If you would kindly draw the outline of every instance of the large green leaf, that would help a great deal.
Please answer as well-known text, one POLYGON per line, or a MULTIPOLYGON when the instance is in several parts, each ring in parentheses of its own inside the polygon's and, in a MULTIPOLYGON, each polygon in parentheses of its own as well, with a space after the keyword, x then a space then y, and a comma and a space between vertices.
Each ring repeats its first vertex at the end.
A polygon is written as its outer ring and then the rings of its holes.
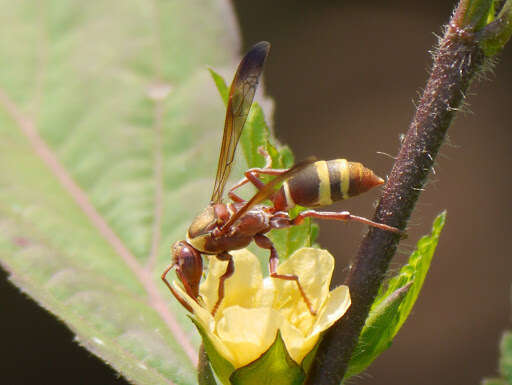
POLYGON ((62 320, 75 332, 80 343, 109 363, 135 384, 188 384, 196 382, 195 365, 199 340, 193 326, 159 280, 159 275, 169 262, 169 246, 174 240, 182 239, 192 218, 209 200, 224 115, 224 108, 207 71, 206 64, 232 73, 237 63, 237 38, 232 11, 224 0, 154 1, 139 0, 109 1, 11 1, 1 0, 2 17, 0 47, 0 245, 1 265, 8 271, 13 282, 62 320))

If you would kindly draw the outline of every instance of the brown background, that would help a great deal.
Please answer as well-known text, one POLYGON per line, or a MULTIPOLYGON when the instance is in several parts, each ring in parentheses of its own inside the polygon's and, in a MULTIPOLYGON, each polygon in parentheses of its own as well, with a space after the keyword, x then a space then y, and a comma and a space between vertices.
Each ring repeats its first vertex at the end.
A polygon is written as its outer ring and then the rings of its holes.
MULTIPOLYGON (((488 74, 489 81, 474 83, 469 101, 471 113, 460 115, 449 131, 449 143, 442 148, 435 171, 416 209, 409 226, 410 238, 402 243, 392 267, 396 272, 420 235, 428 232, 434 217, 443 209, 448 209, 448 221, 423 291, 410 318, 389 350, 359 379, 352 382, 359 384, 410 384, 419 385, 478 384, 483 376, 495 375, 497 365, 497 344, 503 329, 510 328, 510 284, 512 279, 508 220, 511 216, 510 194, 512 79, 512 47, 508 47, 493 73, 488 74)), ((451 13, 455 1, 363 1, 278 1, 236 1, 245 47, 261 39, 272 41, 273 49, 266 70, 266 90, 276 101, 275 130, 278 137, 293 148, 298 158, 312 154, 325 159, 342 157, 363 162, 384 177, 392 165, 391 158, 376 153, 396 154, 399 147, 399 135, 405 132, 414 110, 413 102, 424 85, 431 62, 430 51, 451 13)), ((340 280, 365 230, 358 224, 344 225, 323 222, 319 241, 337 257, 340 280)), ((371 216, 378 191, 336 206, 361 215, 371 216)))
MULTIPOLYGON (((512 81, 512 47, 508 47, 488 81, 476 83, 469 101, 471 113, 460 115, 449 131, 450 139, 438 158, 436 170, 419 202, 409 227, 410 238, 402 243, 391 269, 396 271, 412 249, 417 238, 428 231, 436 214, 446 208, 448 212, 448 221, 429 275, 413 313, 393 344, 355 384, 427 385, 478 384, 483 376, 496 374, 497 344, 502 331, 510 326, 510 284, 512 280, 508 222, 512 210, 508 199, 510 190, 512 81)), ((266 89, 276 102, 274 125, 277 136, 293 148, 299 159, 311 154, 324 159, 342 157, 363 162, 384 177, 393 163, 390 157, 377 153, 397 154, 400 134, 405 132, 414 110, 413 101, 425 83, 431 60, 429 52, 455 4, 451 1, 371 1, 357 2, 320 0, 312 1, 236 0, 235 4, 246 48, 260 40, 269 40, 274 45, 265 76, 266 89)), ((0 282, 2 324, 7 331, 14 325, 27 331, 26 335, 5 336, 0 344, 1 378, 5 384, 124 384, 113 371, 72 342, 72 334, 10 285, 2 275, 0 282), (55 355, 50 358, 36 349, 52 345, 55 355), (58 361, 63 369, 56 373, 48 359, 58 361)), ((340 281, 364 231, 361 225, 322 223, 320 242, 336 256, 340 281)), ((378 191, 336 206, 361 215, 371 216, 378 191)))

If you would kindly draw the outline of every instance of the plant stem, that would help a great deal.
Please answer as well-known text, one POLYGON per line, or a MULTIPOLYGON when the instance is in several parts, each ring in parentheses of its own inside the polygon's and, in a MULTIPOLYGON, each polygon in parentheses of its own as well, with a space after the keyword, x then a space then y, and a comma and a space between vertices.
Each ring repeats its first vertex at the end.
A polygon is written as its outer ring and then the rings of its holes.
MULTIPOLYGON (((461 5, 465 1, 461 1, 450 22, 435 54, 432 71, 385 188, 374 217, 374 221, 404 229, 427 178, 446 133, 457 111, 461 106, 471 81, 483 66, 485 57, 471 28, 461 28, 461 5)), ((350 289, 352 304, 347 314, 330 329, 323 339, 306 383, 318 385, 336 385, 341 383, 350 358, 377 292, 382 283, 389 264, 396 250, 399 237, 393 233, 371 228, 363 240, 346 282, 350 289)))

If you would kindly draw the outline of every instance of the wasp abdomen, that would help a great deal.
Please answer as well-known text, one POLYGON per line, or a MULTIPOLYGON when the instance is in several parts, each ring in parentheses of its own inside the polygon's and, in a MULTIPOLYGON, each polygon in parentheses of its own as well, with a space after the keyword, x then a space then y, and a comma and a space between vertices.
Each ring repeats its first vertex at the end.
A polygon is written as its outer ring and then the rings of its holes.
POLYGON ((325 206, 339 200, 346 199, 364 192, 375 186, 382 184, 384 181, 367 168, 360 163, 356 162, 350 162, 344 159, 336 159, 327 161, 318 161, 313 163, 287 181, 284 182, 281 188, 276 194, 274 198, 274 205, 278 210, 282 210, 290 208, 297 204, 303 206, 308 207, 325 206))

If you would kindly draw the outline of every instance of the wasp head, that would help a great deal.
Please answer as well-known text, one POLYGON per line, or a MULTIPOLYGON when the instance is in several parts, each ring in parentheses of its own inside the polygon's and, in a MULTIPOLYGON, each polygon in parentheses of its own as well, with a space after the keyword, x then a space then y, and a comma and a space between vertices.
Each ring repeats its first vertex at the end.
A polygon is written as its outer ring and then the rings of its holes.
POLYGON ((201 254, 193 247, 185 241, 178 241, 173 244, 172 249, 172 255, 176 273, 183 285, 185 290, 190 297, 197 299, 199 295, 199 284, 202 276, 203 268, 201 254))

